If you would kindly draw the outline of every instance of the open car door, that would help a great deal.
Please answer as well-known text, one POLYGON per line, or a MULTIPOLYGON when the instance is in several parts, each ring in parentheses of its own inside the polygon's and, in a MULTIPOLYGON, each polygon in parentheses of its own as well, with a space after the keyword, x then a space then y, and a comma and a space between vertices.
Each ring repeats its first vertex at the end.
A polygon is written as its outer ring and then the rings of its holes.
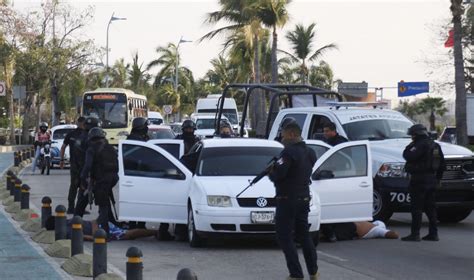
POLYGON ((321 158, 323 154, 332 148, 332 146, 320 140, 304 140, 304 141, 308 147, 310 147, 316 154, 317 159, 321 158))
POLYGON ((335 223, 359 221, 368 221, 372 220, 373 203, 373 197, 372 164, 368 141, 354 141, 340 144, 327 150, 317 161, 313 170, 311 190, 319 194, 321 206, 321 223, 335 223))
POLYGON ((187 221, 187 200, 192 180, 192 174, 179 160, 162 148, 149 142, 145 142, 128 140, 119 141, 119 219, 124 220, 161 222, 185 224, 187 221))

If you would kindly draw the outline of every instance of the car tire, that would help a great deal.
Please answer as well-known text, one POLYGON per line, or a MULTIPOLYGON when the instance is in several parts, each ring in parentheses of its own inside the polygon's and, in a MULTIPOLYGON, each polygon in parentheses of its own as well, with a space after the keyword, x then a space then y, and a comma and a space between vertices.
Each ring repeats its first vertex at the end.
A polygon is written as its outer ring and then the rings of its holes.
POLYGON ((203 247, 205 244, 205 239, 200 236, 199 235, 196 230, 192 206, 190 205, 188 209, 188 222, 187 226, 188 230, 188 239, 190 246, 194 248, 203 247))
POLYGON ((471 214, 472 210, 468 208, 463 208, 458 207, 454 208, 439 208, 437 211, 438 220, 442 223, 457 223, 463 220, 469 216, 471 214))
POLYGON ((373 189, 373 220, 380 220, 384 222, 388 221, 391 217, 393 215, 393 211, 390 209, 388 197, 382 195, 384 194, 377 189, 373 189))

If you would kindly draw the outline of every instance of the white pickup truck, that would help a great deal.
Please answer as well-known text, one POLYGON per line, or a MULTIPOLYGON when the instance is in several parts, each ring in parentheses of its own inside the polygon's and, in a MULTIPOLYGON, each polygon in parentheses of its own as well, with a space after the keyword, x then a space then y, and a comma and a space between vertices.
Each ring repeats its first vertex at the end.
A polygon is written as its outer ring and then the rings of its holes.
MULTIPOLYGON (((405 161, 402 156, 402 152, 411 140, 406 133, 408 128, 414 123, 399 112, 380 108, 376 106, 365 108, 336 105, 331 106, 291 108, 280 110, 273 123, 268 138, 273 140, 277 135, 280 124, 286 118, 292 117, 298 122, 302 129, 304 139, 323 140, 323 127, 325 123, 332 122, 336 124, 338 133, 351 141, 364 140, 369 140, 372 157, 373 191, 373 218, 381 220, 388 220, 394 212, 409 212, 410 198, 408 191, 408 178, 404 170, 405 161)), ((470 215, 474 205, 474 154, 469 150, 461 146, 439 142, 446 157, 447 167, 440 186, 437 190, 436 195, 438 210, 438 217, 441 222, 458 222, 470 215)), ((324 143, 320 142, 321 149, 326 149, 324 143)), ((334 185, 335 189, 343 186, 334 185)))

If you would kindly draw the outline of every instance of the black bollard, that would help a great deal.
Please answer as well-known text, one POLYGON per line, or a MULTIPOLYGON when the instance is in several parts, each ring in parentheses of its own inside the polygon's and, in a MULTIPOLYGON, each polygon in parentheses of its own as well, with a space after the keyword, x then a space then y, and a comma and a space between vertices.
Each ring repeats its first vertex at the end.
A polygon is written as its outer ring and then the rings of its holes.
POLYGON ((14 152, 14 166, 17 167, 18 167, 20 162, 19 163, 19 159, 18 152, 14 152))
POLYGON ((126 279, 129 280, 142 280, 143 278, 143 270, 142 255, 143 257, 141 250, 135 247, 131 247, 127 250, 126 255, 127 259, 126 268, 126 279))
POLYGON ((177 277, 177 280, 196 280, 198 279, 196 274, 190 269, 186 268, 179 270, 177 277))
POLYGON ((103 229, 100 229, 95 232, 94 236, 93 253, 93 276, 94 278, 103 273, 107 273, 107 245, 106 241, 107 235, 103 229))
POLYGON ((51 205, 52 201, 50 197, 46 196, 42 198, 41 220, 41 225, 43 229, 45 226, 46 221, 52 214, 52 210, 51 205))
POLYGON ((11 173, 12 175, 11 171, 8 171, 6 178, 6 188, 9 192, 11 188, 11 173))
POLYGON ((58 205, 55 209, 56 214, 55 217, 55 240, 62 240, 67 239, 67 225, 66 214, 66 210, 65 206, 61 205, 58 205))
POLYGON ((20 152, 21 154, 22 161, 25 161, 26 159, 26 151, 22 151, 20 152))
POLYGON ((14 195, 15 187, 15 183, 17 179, 16 175, 13 174, 10 179, 10 195, 12 196, 14 195))
POLYGON ((22 181, 20 179, 16 179, 15 181, 14 194, 14 201, 16 202, 20 202, 21 200, 21 189, 22 181))
POLYGON ((23 185, 21 189, 21 209, 29 209, 30 190, 30 188, 28 185, 24 184, 23 185))
POLYGON ((72 256, 74 256, 78 254, 83 254, 84 250, 83 249, 83 235, 82 222, 82 218, 79 216, 74 216, 72 220, 71 226, 72 230, 71 239, 71 250, 72 256))

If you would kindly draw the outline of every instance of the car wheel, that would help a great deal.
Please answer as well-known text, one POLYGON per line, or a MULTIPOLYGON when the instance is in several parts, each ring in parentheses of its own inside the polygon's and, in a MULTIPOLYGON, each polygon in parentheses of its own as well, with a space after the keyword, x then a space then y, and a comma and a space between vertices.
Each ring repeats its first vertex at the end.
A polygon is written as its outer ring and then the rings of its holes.
POLYGON ((187 226, 188 230, 188 237, 189 243, 191 247, 201 247, 205 244, 205 239, 201 237, 200 237, 195 228, 195 223, 192 206, 189 206, 188 213, 188 222, 187 226))
POLYGON ((382 195, 382 194, 378 189, 374 189, 373 192, 373 219, 375 220, 388 221, 391 217, 393 215, 393 211, 389 208, 388 201, 388 199, 382 195))
POLYGON ((438 220, 443 223, 457 223, 465 219, 466 218, 471 214, 472 210, 467 208, 439 208, 437 212, 438 220))

